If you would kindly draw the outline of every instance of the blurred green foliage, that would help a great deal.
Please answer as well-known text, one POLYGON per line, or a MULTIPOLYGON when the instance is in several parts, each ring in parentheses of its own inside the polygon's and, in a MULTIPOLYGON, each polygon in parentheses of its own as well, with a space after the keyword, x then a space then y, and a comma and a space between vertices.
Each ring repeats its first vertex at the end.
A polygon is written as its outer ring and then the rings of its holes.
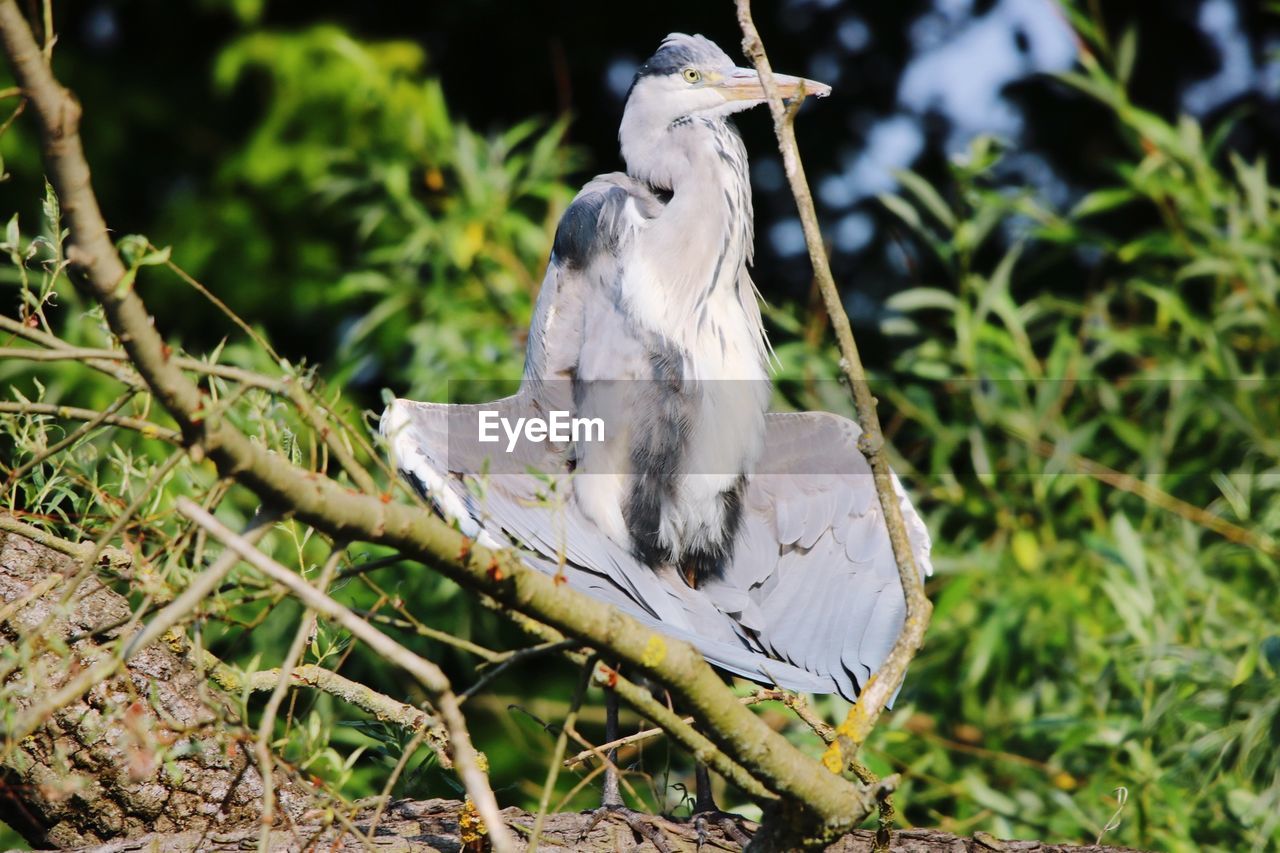
MULTIPOLYGON (((909 173, 885 204, 901 219, 910 250, 930 257, 931 280, 913 281, 891 301, 885 328, 898 353, 875 383, 903 478, 918 496, 936 540, 935 623, 899 702, 866 751, 876 771, 906 773, 899 803, 905 822, 1010 837, 1107 841, 1162 850, 1267 850, 1280 841, 1280 551, 1280 391, 1279 196, 1263 164, 1243 161, 1189 118, 1170 123, 1129 103, 1121 82, 1135 60, 1128 39, 1112 47, 1084 15, 1072 17, 1088 49, 1066 82, 1106 105, 1131 151, 1112 165, 1114 182, 1057 211, 1033 187, 1010 189, 994 179, 1003 144, 980 137, 937 187, 909 173), (1205 527, 1206 514, 1229 526, 1235 540, 1205 527)), ((253 91, 263 110, 239 149, 226 155, 210 192, 179 191, 148 238, 255 324, 331 339, 333 358, 311 368, 282 361, 212 312, 210 360, 280 375, 309 389, 352 450, 374 467, 365 420, 330 387, 375 406, 367 375, 387 376, 397 394, 445 400, 448 379, 516 376, 531 303, 579 157, 563 145, 564 125, 533 122, 486 136, 453 121, 416 45, 362 42, 334 26, 285 33, 251 32, 224 49, 215 68, 218 87, 253 91)), ((149 557, 154 571, 134 593, 164 601, 202 561, 206 543, 172 514, 177 494, 212 500, 225 490, 207 463, 167 462, 167 449, 126 432, 98 430, 5 486, 3 506, 71 537, 100 536, 131 500, 140 507, 124 538, 149 557)), ((452 586, 418 567, 394 564, 344 580, 338 596, 446 667, 459 686, 475 681, 477 657, 431 637, 437 630, 496 649, 514 648, 521 636, 452 586)), ((567 665, 548 657, 523 664, 465 706, 504 802, 534 805, 575 676, 567 665)), ((300 691, 278 729, 285 756, 349 798, 377 793, 408 738, 327 697, 300 691)), ((7 314, 46 315, 50 330, 81 346, 110 346, 99 319, 64 281, 56 226, 34 243, 14 224, 3 248, 14 261, 2 278, 7 314)), ((202 640, 221 657, 247 669, 275 666, 296 625, 297 609, 246 574, 207 607, 202 640)), ((850 412, 820 318, 784 305, 768 310, 782 368, 778 404, 850 412)), ((314 427, 275 394, 211 377, 206 389, 249 434, 310 468, 334 470, 314 427)), ((12 359, 0 367, 6 397, 106 408, 122 387, 70 362, 39 367, 12 359)), ((390 695, 421 699, 386 663, 324 628, 308 656, 390 695)), ((73 427, 50 416, 6 417, 0 435, 0 475, 34 458, 73 427)), ((299 525, 280 524, 264 545, 275 557, 312 574, 324 557, 324 544, 299 525)), ((643 755, 654 806, 678 803, 688 760, 657 745, 643 755)), ((198 303, 167 264, 140 271, 137 283, 157 314, 198 303)), ((421 797, 456 792, 421 749, 395 792, 421 797)), ((236 487, 219 508, 224 521, 243 522, 254 501, 236 487)), ((815 738, 773 709, 766 711, 816 753, 815 738)), ((384 554, 355 549, 343 564, 349 570, 384 554)), ((584 732, 600 736, 598 705, 586 711, 584 732)), ((817 706, 834 719, 843 703, 826 697, 817 706)), ((146 397, 134 397, 121 412, 147 413, 146 397)), ((9 167, 32 160, 26 138, 9 167)), ((262 697, 240 697, 251 719, 262 697)), ((590 786, 569 805, 592 805, 590 786)), ((578 781, 564 773, 561 795, 578 781)))
POLYGON ((311 349, 320 335, 334 356, 325 363, 335 381, 360 383, 372 367, 401 392, 442 398, 449 380, 519 375, 525 333, 551 234, 573 194, 564 177, 580 167, 580 158, 563 144, 565 122, 549 125, 535 118, 488 137, 450 119, 438 81, 426 77, 424 51, 411 42, 361 43, 336 26, 321 25, 296 33, 254 31, 232 42, 216 59, 214 82, 228 96, 240 86, 253 90, 263 114, 240 147, 222 161, 212 193, 191 191, 172 202, 155 242, 181 245, 183 268, 202 280, 227 284, 239 313, 250 318, 269 316, 282 334, 306 338, 311 349))
POLYGON ((1076 23, 1092 49, 1064 80, 1108 106, 1132 154, 1114 165, 1115 183, 1087 194, 1069 211, 1055 211, 1034 192, 996 188, 990 179, 1003 151, 984 137, 953 163, 951 184, 940 191, 911 175, 902 176, 903 195, 886 199, 922 249, 935 255, 945 280, 915 285, 890 300, 901 315, 886 323, 903 344, 880 388, 900 423, 896 444, 907 451, 941 556, 934 625, 891 731, 878 741, 884 763, 909 771, 908 814, 916 821, 988 829, 998 835, 1056 838, 1099 834, 1114 810, 1112 791, 1125 788, 1128 799, 1107 839, 1162 850, 1265 850, 1280 841, 1280 529, 1280 310, 1280 191, 1268 184, 1265 163, 1246 163, 1186 117, 1173 124, 1130 104, 1120 83, 1124 63, 1080 17, 1076 23), (1069 294, 1055 288, 1056 273, 1083 258, 1091 279, 1069 294), (1197 509, 1237 527, 1244 544, 1206 530, 1197 509), (1132 231, 1105 214, 1142 218, 1154 210, 1155 224, 1132 231))

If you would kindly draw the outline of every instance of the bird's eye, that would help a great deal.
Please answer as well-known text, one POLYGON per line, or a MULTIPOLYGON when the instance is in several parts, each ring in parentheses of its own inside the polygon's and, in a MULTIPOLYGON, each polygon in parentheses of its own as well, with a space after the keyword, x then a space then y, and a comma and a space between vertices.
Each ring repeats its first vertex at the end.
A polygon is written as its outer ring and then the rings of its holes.
POLYGON ((691 84, 698 83, 701 79, 702 75, 697 69, 691 68, 685 68, 682 73, 684 79, 691 84))

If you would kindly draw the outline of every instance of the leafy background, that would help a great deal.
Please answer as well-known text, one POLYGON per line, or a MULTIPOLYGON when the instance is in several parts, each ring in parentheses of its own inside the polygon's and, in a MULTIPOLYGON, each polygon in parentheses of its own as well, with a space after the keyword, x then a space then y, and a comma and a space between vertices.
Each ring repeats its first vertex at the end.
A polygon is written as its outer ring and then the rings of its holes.
MULTIPOLYGON (((833 253, 902 473, 926 515, 936 543, 935 622, 897 706, 866 750, 873 770, 904 773, 903 822, 1008 837, 1110 841, 1161 850, 1266 850, 1280 845, 1280 388, 1280 200, 1276 172, 1280 26, 1269 4, 1208 0, 1164 3, 947 0, 882 5, 803 0, 756 12, 778 67, 835 82, 837 94, 802 115, 801 137, 833 253)), ((58 73, 86 104, 85 140, 109 222, 172 252, 138 278, 144 297, 175 344, 243 367, 270 368, 277 360, 184 282, 178 267, 242 315, 357 433, 368 428, 386 390, 444 400, 469 380, 518 376, 527 322, 557 218, 585 176, 617 167, 616 126, 629 71, 670 28, 705 32, 731 51, 738 41, 730 6, 650 3, 643 20, 621 28, 603 4, 313 4, 209 0, 194 5, 90 3, 56 8, 58 73)), ((98 536, 130 499, 142 510, 123 535, 152 558, 157 601, 196 566, 171 507, 174 497, 220 489, 210 471, 125 434, 100 430, 14 479, 9 475, 70 429, 51 418, 4 417, 0 440, 5 506, 56 531, 98 536)), ((757 196, 760 282, 781 364, 777 404, 848 412, 763 115, 743 117, 757 196)), ((13 259, 0 278, 5 314, 40 310, 73 343, 105 345, 100 321, 63 278, 31 127, 20 119, 0 139, 5 171, 0 210, 16 213, 1 246, 13 259)), ((541 657, 496 680, 466 705, 504 803, 534 805, 577 675, 567 663, 541 657)), ((394 565, 350 579, 340 594, 470 684, 478 659, 434 632, 513 649, 520 635, 448 583, 414 566, 394 565)), ((348 798, 376 793, 405 740, 328 697, 298 694, 279 728, 286 755, 348 798)), ((246 669, 276 665, 296 621, 297 610, 244 577, 209 611, 204 642, 246 669)), ((0 362, 5 397, 105 408, 121 391, 78 365, 43 366, 0 362)), ((316 453, 291 413, 253 390, 232 401, 238 423, 301 461, 316 453)), ((309 658, 407 700, 405 684, 383 661, 323 628, 309 658)), ((630 758, 649 807, 675 807, 690 776, 686 758, 657 744, 630 758)), ((283 524, 265 546, 305 570, 321 558, 306 530, 283 524)), ((397 794, 453 794, 451 779, 416 756, 397 794)), ((777 710, 763 711, 815 751, 814 739, 777 710)), ((602 714, 593 694, 583 729, 599 737, 602 714)), ((233 491, 223 517, 252 511, 250 499, 233 491)), ((844 705, 823 697, 816 706, 834 720, 844 705)), ((569 802, 585 809, 596 795, 589 785, 569 802)), ((353 552, 349 567, 379 555, 353 552)), ((241 697, 251 718, 261 699, 241 697)))

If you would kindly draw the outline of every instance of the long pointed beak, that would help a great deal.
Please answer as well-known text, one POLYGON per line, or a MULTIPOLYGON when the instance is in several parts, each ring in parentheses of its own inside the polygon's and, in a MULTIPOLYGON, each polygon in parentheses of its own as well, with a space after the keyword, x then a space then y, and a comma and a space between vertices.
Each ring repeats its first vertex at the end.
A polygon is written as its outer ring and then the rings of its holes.
MULTIPOLYGON (((727 100, 747 100, 764 101, 767 97, 763 85, 758 74, 754 69, 744 68, 736 68, 713 85, 718 89, 727 100)), ((802 93, 806 96, 824 97, 830 94, 832 88, 825 84, 789 75, 775 73, 774 76, 780 95, 785 99, 795 98, 802 93)))

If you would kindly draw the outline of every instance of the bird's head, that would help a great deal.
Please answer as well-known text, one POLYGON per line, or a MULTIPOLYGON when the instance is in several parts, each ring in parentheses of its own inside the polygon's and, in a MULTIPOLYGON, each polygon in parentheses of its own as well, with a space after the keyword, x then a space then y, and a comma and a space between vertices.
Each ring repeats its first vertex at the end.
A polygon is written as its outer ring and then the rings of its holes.
MULTIPOLYGON (((704 36, 675 33, 666 37, 656 52, 639 68, 627 98, 624 121, 635 120, 649 127, 665 127, 684 118, 703 116, 721 117, 765 103, 766 94, 758 73, 754 69, 737 67, 727 54, 704 36)), ((789 99, 800 95, 824 97, 832 91, 827 85, 783 74, 774 74, 781 96, 789 99)))

